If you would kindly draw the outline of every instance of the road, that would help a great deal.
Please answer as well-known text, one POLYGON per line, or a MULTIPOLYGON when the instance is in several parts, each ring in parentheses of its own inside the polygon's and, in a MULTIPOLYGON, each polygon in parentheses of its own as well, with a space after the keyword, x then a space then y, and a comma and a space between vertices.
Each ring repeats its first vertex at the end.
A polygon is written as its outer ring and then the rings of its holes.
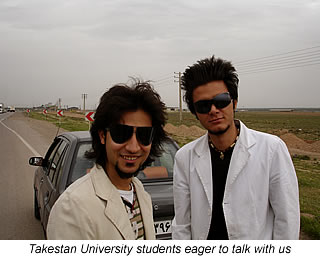
MULTIPOLYGON (((42 227, 39 221, 34 218, 33 207, 33 179, 35 167, 29 166, 28 159, 32 156, 44 156, 53 139, 57 133, 57 128, 52 124, 45 121, 35 120, 24 116, 22 112, 0 114, 0 175, 0 239, 11 240, 39 240, 44 239, 42 227)), ((311 239, 302 233, 300 239, 311 239)), ((59 133, 63 132, 59 129, 59 133)))
POLYGON ((28 165, 28 159, 32 156, 43 156, 57 133, 57 129, 50 123, 43 121, 34 120, 24 116, 22 112, 17 112, 13 113, 8 113, 0 114, 0 163, 1 167, 0 172, 0 203, 1 207, 0 214, 0 239, 13 240, 39 240, 44 238, 42 227, 39 221, 34 218, 33 209, 33 178, 35 167, 28 165))

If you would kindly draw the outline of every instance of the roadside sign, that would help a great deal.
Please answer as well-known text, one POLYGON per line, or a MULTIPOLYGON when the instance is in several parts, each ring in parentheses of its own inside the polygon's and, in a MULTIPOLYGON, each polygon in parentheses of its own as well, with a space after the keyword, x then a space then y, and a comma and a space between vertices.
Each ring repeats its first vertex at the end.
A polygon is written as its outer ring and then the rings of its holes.
POLYGON ((31 110, 27 109, 27 113, 31 112, 29 111, 31 110))
POLYGON ((58 110, 57 112, 57 116, 58 116, 62 117, 63 115, 63 110, 58 110))
POLYGON ((45 108, 43 111, 44 116, 45 115, 47 121, 47 110, 45 108))
POLYGON ((95 121, 94 120, 94 118, 93 118, 95 114, 94 112, 87 112, 85 115, 85 120, 91 122, 95 121))
POLYGON ((95 121, 94 120, 94 117, 95 113, 93 112, 89 112, 85 113, 85 120, 88 121, 89 125, 89 131, 91 127, 91 122, 95 121))

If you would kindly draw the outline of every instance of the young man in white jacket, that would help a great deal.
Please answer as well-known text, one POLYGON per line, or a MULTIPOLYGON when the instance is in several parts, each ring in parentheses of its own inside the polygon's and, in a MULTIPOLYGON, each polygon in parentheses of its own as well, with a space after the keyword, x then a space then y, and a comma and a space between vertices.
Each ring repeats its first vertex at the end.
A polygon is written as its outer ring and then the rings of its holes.
POLYGON ((299 196, 297 179, 295 171, 290 155, 284 142, 276 136, 248 129, 242 122, 234 119, 234 111, 237 105, 238 95, 238 76, 234 67, 230 62, 213 57, 202 60, 187 68, 182 77, 182 87, 185 91, 185 99, 190 110, 207 130, 207 134, 181 148, 176 155, 174 170, 174 194, 175 216, 173 223, 173 239, 239 239, 243 240, 252 239, 298 239, 300 224, 299 196))

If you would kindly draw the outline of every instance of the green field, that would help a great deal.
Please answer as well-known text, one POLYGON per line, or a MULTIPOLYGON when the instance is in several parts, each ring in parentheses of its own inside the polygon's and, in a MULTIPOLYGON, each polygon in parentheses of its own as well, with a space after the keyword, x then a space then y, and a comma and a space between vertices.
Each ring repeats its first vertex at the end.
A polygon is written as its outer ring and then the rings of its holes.
MULTIPOLYGON (((278 135, 281 130, 285 129, 301 138, 305 140, 315 141, 320 140, 320 113, 318 112, 313 113, 311 112, 306 113, 300 112, 236 112, 235 117, 245 123, 248 127, 253 129, 278 135)), ((179 112, 169 112, 168 115, 168 122, 172 124, 177 126, 181 124, 188 126, 196 125, 201 127, 199 121, 189 112, 183 112, 182 117, 182 122, 179 121, 179 112)))
POLYGON ((301 223, 301 229, 311 238, 316 239, 320 239, 320 179, 320 160, 310 160, 306 157, 300 156, 294 156, 293 160, 298 178, 299 186, 300 201, 301 223))
POLYGON ((41 112, 29 112, 29 117, 40 120, 45 120, 54 124, 58 127, 60 126, 62 128, 68 131, 85 131, 89 129, 89 127, 88 122, 83 119, 85 118, 67 117, 68 116, 59 117, 54 114, 49 114, 45 115, 41 112))
MULTIPOLYGON (((285 130, 310 143, 320 140, 320 113, 314 113, 310 112, 306 113, 300 112, 236 112, 235 117, 243 122, 249 127, 253 129, 278 135, 285 130)), ((320 239, 320 161, 317 159, 311 159, 307 156, 294 156, 293 161, 298 177, 300 197, 301 219, 301 230, 306 234, 309 239, 320 239)), ((184 112, 182 116, 182 122, 180 122, 179 113, 169 113, 168 122, 178 127, 181 123, 187 126, 197 125, 201 127, 199 121, 190 113, 184 112)), ((180 145, 184 144, 183 140, 177 140, 180 145)))
MULTIPOLYGON (((236 112, 235 117, 241 120, 250 128, 278 135, 285 130, 310 143, 316 141, 320 141, 320 113, 278 112, 236 112)), ((293 159, 297 174, 299 183, 301 216, 301 229, 308 239, 320 239, 320 163, 319 159, 311 159, 307 156, 294 156, 293 159)), ((54 115, 48 115, 47 118, 41 113, 31 112, 30 117, 51 122, 58 126, 60 124, 62 128, 69 131, 88 130, 88 122, 80 118, 75 118, 63 117, 60 122, 58 118, 54 115)), ((168 112, 168 122, 176 126, 183 124, 187 126, 197 125, 201 128, 200 124, 190 112, 183 112, 182 122, 179 121, 179 112, 168 112)), ((181 142, 177 141, 181 146, 187 141, 181 142)), ((191 137, 188 141, 192 141, 191 137)))

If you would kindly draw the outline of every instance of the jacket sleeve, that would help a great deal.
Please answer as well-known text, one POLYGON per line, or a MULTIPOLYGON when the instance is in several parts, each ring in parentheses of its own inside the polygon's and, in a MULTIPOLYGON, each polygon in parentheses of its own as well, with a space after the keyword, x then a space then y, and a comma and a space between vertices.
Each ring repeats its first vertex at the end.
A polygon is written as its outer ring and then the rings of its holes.
POLYGON ((188 240, 192 239, 191 228, 191 207, 189 183, 189 174, 188 159, 183 155, 182 150, 177 152, 175 159, 174 168, 173 188, 175 216, 172 225, 172 239, 177 239, 188 240))
POLYGON ((273 239, 280 240, 299 239, 300 221, 299 193, 296 173, 288 150, 284 142, 280 139, 276 146, 272 157, 269 188, 269 195, 270 203, 275 215, 273 234, 273 239))

